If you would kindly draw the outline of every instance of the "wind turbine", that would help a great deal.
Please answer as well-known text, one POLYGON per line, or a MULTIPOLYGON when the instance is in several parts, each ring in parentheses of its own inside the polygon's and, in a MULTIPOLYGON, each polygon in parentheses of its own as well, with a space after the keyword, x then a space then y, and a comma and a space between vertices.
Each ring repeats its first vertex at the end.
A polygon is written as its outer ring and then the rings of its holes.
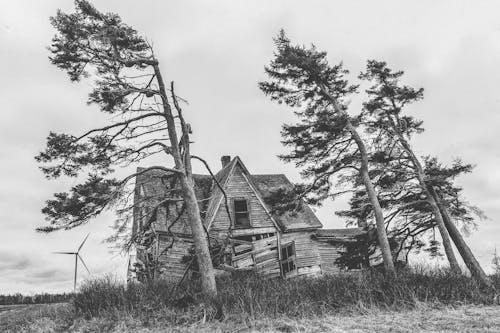
POLYGON ((91 233, 89 233, 78 248, 76 252, 54 252, 52 253, 59 254, 65 254, 74 255, 75 257, 75 262, 74 281, 74 292, 76 292, 77 270, 78 268, 78 259, 80 259, 81 263, 82 263, 89 274, 90 274, 90 272, 82 257, 79 254, 79 253, 90 234, 91 233))

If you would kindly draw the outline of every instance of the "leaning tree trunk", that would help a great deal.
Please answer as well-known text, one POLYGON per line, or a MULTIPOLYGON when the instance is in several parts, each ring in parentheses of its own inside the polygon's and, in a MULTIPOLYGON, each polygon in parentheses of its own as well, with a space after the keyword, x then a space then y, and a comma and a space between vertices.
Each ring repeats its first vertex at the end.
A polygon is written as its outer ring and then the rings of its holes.
POLYGON ((388 114, 387 117, 403 149, 407 154, 411 161, 415 169, 415 172, 420 185, 426 195, 426 200, 431 208, 432 211, 435 218, 436 224, 441 235, 443 245, 447 258, 449 262, 451 271, 456 274, 461 274, 460 266, 453 251, 453 249, 449 234, 442 217, 441 212, 435 199, 431 192, 430 188, 425 180, 425 174, 421 164, 411 148, 408 142, 402 134, 397 125, 391 117, 388 114))
POLYGON ((360 152, 361 162, 360 174, 364 184, 371 204, 374 212, 376 223, 378 241, 382 254, 385 272, 387 275, 392 277, 396 275, 393 258, 385 227, 385 223, 383 213, 374 187, 368 172, 369 168, 367 151, 364 143, 353 124, 351 122, 348 114, 338 104, 336 99, 331 95, 329 93, 325 86, 320 84, 320 88, 322 91, 332 103, 336 111, 345 117, 346 121, 346 126, 357 146, 360 152))
POLYGON ((471 274, 475 278, 484 285, 490 288, 494 288, 491 282, 481 267, 479 263, 466 243, 455 224, 454 224, 449 215, 447 208, 443 203, 440 197, 432 187, 431 190, 431 194, 434 198, 438 206, 446 227, 448 231, 471 274))
MULTIPOLYGON (((212 263, 206 234, 202 223, 198 204, 194 190, 194 186, 189 158, 183 159, 180 148, 171 107, 169 103, 161 73, 158 64, 155 64, 154 69, 162 99, 163 111, 166 118, 170 144, 171 153, 174 159, 176 169, 181 170, 180 181, 183 199, 186 207, 186 210, 192 233, 202 286, 203 293, 211 297, 217 296, 217 289, 215 279, 215 275, 212 263)), ((183 140, 184 147, 189 155, 189 140, 183 140)), ((187 136, 186 127, 183 125, 182 132, 183 139, 187 136)))
POLYGON ((183 195, 187 213, 190 224, 194 242, 198 265, 199 272, 201 277, 202 289, 207 296, 217 296, 217 291, 214 271, 209 250, 209 247, 206 233, 201 221, 199 208, 193 187, 193 180, 183 176, 181 182, 183 195))
POLYGON ((385 227, 385 223, 383 213, 375 190, 368 171, 368 158, 366 148, 363 141, 350 121, 349 119, 347 122, 347 127, 358 147, 361 157, 361 164, 360 173, 368 195, 371 204, 374 212, 376 222, 378 242, 381 250, 386 274, 390 276, 395 276, 395 270, 392 253, 390 247, 385 227))
POLYGON ((426 192, 427 200, 434 214, 437 226, 441 235, 443 245, 447 258, 449 262, 451 271, 456 274, 462 274, 461 269, 453 250, 452 244, 450 239, 450 235, 445 225, 441 212, 435 199, 427 189, 427 185, 425 192, 426 192))

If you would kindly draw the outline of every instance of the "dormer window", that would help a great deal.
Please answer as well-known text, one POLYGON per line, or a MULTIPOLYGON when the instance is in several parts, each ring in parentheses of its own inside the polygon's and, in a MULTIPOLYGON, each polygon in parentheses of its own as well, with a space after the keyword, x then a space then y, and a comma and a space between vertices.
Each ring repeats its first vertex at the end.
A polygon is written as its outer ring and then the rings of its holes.
POLYGON ((235 227, 250 227, 250 221, 249 214, 248 203, 246 199, 234 199, 233 203, 234 207, 235 227))

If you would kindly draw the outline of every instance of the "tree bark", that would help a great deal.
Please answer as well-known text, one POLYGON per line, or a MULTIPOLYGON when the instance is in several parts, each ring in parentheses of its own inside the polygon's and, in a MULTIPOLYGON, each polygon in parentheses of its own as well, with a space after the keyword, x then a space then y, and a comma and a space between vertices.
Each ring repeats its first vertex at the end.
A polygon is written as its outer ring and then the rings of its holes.
POLYGON ((441 212, 435 199, 431 192, 430 188, 425 181, 425 175, 421 164, 417 157, 413 152, 409 143, 404 137, 398 127, 397 123, 388 114, 387 117, 402 147, 407 154, 413 164, 418 181, 426 196, 426 200, 430 206, 435 218, 436 224, 441 235, 443 247, 444 247, 445 253, 449 262, 451 271, 456 274, 461 274, 461 270, 459 264, 453 251, 453 249, 449 234, 442 218, 441 212))
POLYGON ((436 222, 438 228, 441 236, 443 245, 447 258, 449 262, 451 271, 456 274, 462 274, 461 269, 459 264, 454 253, 450 238, 450 235, 445 225, 441 212, 435 199, 429 192, 428 195, 428 200, 427 200, 432 209, 436 222))
POLYGON ((392 253, 390 247, 385 227, 385 223, 383 213, 375 190, 368 171, 368 158, 366 148, 363 142, 352 123, 348 119, 347 123, 347 127, 358 147, 361 157, 361 164, 360 173, 363 181, 374 212, 376 222, 378 242, 381 250, 386 274, 390 276, 395 276, 395 270, 392 253))
MULTIPOLYGON (((190 158, 183 159, 181 153, 172 110, 168 100, 165 87, 158 63, 154 67, 155 74, 157 79, 162 100, 164 114, 167 121, 167 126, 171 148, 171 153, 174 159, 176 169, 184 171, 179 177, 184 201, 186 206, 186 210, 192 233, 202 286, 202 290, 205 295, 212 297, 217 296, 217 290, 214 271, 209 250, 208 241, 201 219, 198 203, 194 191, 194 184, 191 171, 190 158)), ((189 155, 189 140, 183 140, 185 146, 189 155)), ((185 126, 183 126, 183 136, 185 130, 185 126)))
POLYGON ((348 130, 359 149, 361 158, 361 164, 360 173, 368 195, 371 204, 374 212, 376 223, 378 241, 382 254, 385 272, 388 276, 393 277, 396 275, 393 258, 385 227, 385 223, 383 213, 374 187, 368 172, 369 169, 368 158, 366 147, 362 139, 359 135, 356 129, 350 120, 348 113, 339 106, 336 99, 332 96, 329 93, 325 86, 320 84, 319 86, 322 91, 332 103, 336 111, 345 117, 346 121, 346 126, 348 130))
POLYGON ((463 238, 458 229, 449 216, 448 211, 446 207, 443 203, 441 199, 434 189, 432 187, 431 194, 437 203, 439 209, 443 219, 445 226, 447 229, 456 246, 471 274, 477 280, 484 285, 490 288, 494 288, 490 280, 485 273, 482 268, 463 238))

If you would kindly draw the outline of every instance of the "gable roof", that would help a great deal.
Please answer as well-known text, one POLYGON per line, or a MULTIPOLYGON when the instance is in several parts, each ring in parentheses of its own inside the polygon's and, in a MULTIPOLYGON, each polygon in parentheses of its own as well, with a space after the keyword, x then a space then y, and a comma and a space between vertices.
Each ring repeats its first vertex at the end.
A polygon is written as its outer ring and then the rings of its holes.
MULTIPOLYGON (((291 188, 293 185, 284 174, 273 174, 251 175, 239 157, 235 156, 227 165, 214 175, 216 180, 224 189, 234 169, 237 165, 241 167, 245 177, 264 207, 268 212, 272 211, 271 207, 265 203, 265 199, 274 191, 280 188, 291 188)), ((193 174, 193 178, 195 185, 195 193, 197 198, 200 202, 200 211, 205 212, 202 216, 205 225, 209 228, 212 221, 220 205, 223 201, 223 194, 210 175, 193 174)), ((322 227, 321 223, 308 205, 303 202, 301 210, 293 214, 287 213, 280 215, 274 214, 270 214, 270 218, 284 231, 288 231, 310 229, 317 229, 322 227)), ((146 196, 159 196, 166 195, 170 184, 165 180, 169 173, 161 170, 151 170, 137 177, 136 182, 136 189, 142 186, 146 196)), ((138 172, 144 170, 144 168, 137 168, 138 172)))
POLYGON ((211 197, 208 203, 206 214, 204 221, 204 224, 209 227, 219 207, 223 200, 223 194, 219 187, 219 185, 224 188, 228 180, 230 175, 236 164, 236 158, 235 158, 217 173, 214 176, 219 184, 218 186, 216 182, 213 182, 211 189, 211 197))
MULTIPOLYGON (((281 215, 273 214, 273 216, 280 226, 286 231, 305 229, 310 229, 321 228, 322 224, 308 205, 302 202, 302 209, 294 213, 288 212, 281 215)), ((270 196, 272 192, 281 188, 286 189, 292 189, 293 185, 284 174, 263 174, 261 175, 251 175, 251 178, 259 191, 262 197, 266 198, 270 196)), ((273 210, 267 205, 269 210, 273 210)))

